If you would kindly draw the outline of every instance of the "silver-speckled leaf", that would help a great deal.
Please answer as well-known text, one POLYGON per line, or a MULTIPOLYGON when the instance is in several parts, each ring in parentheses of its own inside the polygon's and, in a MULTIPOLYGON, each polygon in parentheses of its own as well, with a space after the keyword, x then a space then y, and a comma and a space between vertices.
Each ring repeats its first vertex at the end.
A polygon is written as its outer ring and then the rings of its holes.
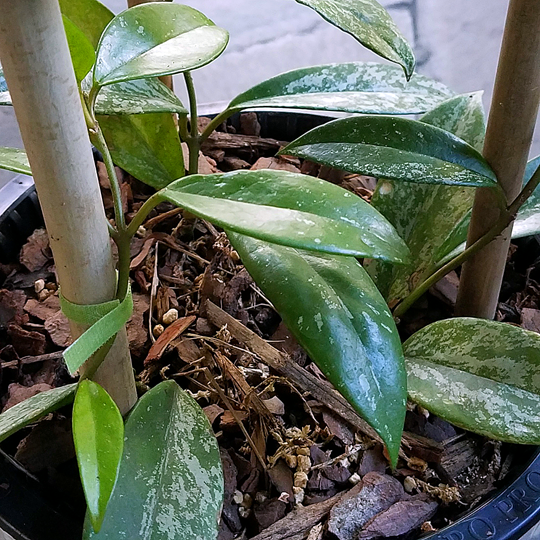
MULTIPOLYGON (((390 305, 394 305, 405 297, 431 273, 439 260, 439 250, 455 227, 470 210, 475 192, 471 188, 452 186, 426 185, 380 180, 372 198, 372 204, 392 223, 411 251, 413 264, 405 266, 398 266, 372 261, 366 267, 380 290, 390 305)), ((485 132, 485 120, 481 97, 482 92, 453 97, 422 117, 422 121, 450 132, 466 141, 479 151, 482 149, 485 132)))
POLYGON ((393 463, 397 462, 404 420, 406 396, 406 380, 400 339, 392 316, 379 292, 361 266, 354 258, 317 254, 262 242, 248 237, 228 232, 231 242, 240 255, 247 269, 279 312, 287 326, 319 367, 340 392, 380 435, 386 443, 393 463))
POLYGON ((462 428, 493 438, 513 443, 540 444, 540 335, 505 323, 469 318, 455 318, 434 323, 417 332, 405 342, 404 347, 408 377, 408 391, 411 399, 446 420, 462 428))
POLYGON ((73 402, 75 395, 77 384, 72 384, 39 393, 10 408, 5 412, 0 415, 0 442, 4 440, 17 431, 41 418, 49 413, 73 402))
POLYGON ((399 30, 386 10, 375 0, 298 0, 296 1, 315 10, 325 19, 337 27, 351 35, 363 45, 380 56, 398 64, 402 66, 407 77, 410 78, 415 68, 415 58, 411 47, 399 30))
POLYGON ((0 147, 0 169, 4 169, 18 173, 29 175, 31 175, 31 171, 27 156, 24 150, 16 148, 4 147, 0 147))
POLYGON ((228 108, 232 110, 240 110, 249 108, 266 107, 321 110, 371 114, 420 114, 431 109, 454 95, 445 85, 432 79, 416 74, 407 82, 402 70, 397 66, 374 63, 351 62, 353 63, 332 64, 303 68, 281 74, 257 85, 233 99, 228 108))
POLYGON ((376 177, 417 183, 454 185, 474 187, 494 187, 497 183, 496 176, 480 153, 469 144, 447 131, 425 123, 398 117, 378 116, 362 116, 335 120, 309 131, 280 151, 284 155, 290 154, 349 172, 364 174, 376 177))
POLYGON ((101 530, 96 535, 93 531, 87 518, 82 539, 111 540, 127 539, 148 540, 214 540, 218 533, 218 517, 221 509, 223 494, 223 477, 218 445, 207 418, 197 403, 173 381, 164 381, 142 397, 129 415, 125 428, 124 450, 117 483, 113 492, 101 530))

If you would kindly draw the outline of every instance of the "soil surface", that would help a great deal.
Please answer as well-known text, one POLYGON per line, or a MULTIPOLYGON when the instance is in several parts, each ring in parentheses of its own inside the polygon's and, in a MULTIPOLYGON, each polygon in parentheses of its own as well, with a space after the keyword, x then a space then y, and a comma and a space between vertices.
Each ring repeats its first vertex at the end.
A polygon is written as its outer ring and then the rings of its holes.
MULTIPOLYGON (((478 504, 503 481, 514 463, 522 463, 527 450, 467 433, 409 403, 398 468, 392 472, 384 449, 369 427, 329 385, 324 376, 290 334, 273 307, 248 274, 224 234, 209 223, 163 203, 148 218, 133 243, 131 269, 134 309, 128 332, 140 394, 164 379, 174 379, 198 401, 212 424, 220 446, 225 478, 225 498, 219 539, 293 540, 414 538, 445 526, 478 504)), ((15 264, 0 265, 0 409, 4 410, 39 392, 71 382, 60 353, 70 342, 68 321, 60 312, 56 279, 46 231, 39 229, 26 241, 15 264)), ((375 179, 332 170, 288 157, 272 158, 283 142, 260 137, 260 127, 254 112, 241 116, 239 133, 231 126, 223 126, 204 146, 200 159, 201 173, 269 168, 310 174, 334 182, 368 200, 375 186, 375 179)), ((60 507, 83 518, 84 506, 71 437, 70 410, 66 408, 9 438, 1 447, 57 494, 60 507)), ((497 319, 540 332, 540 273, 538 241, 532 237, 511 248, 497 319)), ((434 320, 450 317, 459 279, 453 272, 416 304, 399 326, 404 338, 434 320)), ((128 221, 148 196, 149 189, 120 171, 128 221)), ((112 202, 105 167, 98 161, 97 165, 106 210, 111 212, 112 202)))

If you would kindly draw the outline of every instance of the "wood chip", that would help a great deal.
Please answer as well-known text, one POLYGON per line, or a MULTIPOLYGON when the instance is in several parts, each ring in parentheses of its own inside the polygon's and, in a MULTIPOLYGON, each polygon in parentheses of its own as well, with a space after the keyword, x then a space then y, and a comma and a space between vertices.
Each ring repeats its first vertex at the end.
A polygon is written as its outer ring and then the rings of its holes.
POLYGON ((300 173, 300 169, 286 160, 280 157, 260 157, 251 168, 253 171, 266 169, 287 171, 295 173, 300 173))
POLYGON ((13 322, 19 325, 22 325, 28 322, 28 316, 24 314, 24 309, 26 298, 24 291, 20 290, 11 291, 3 288, 0 292, 0 327, 4 327, 13 322))
POLYGON ((46 339, 44 335, 38 332, 26 330, 15 324, 10 324, 8 328, 8 334, 11 339, 13 345, 19 356, 36 356, 44 354, 46 345, 46 339))
POLYGON ((171 342, 180 335, 195 321, 196 317, 194 316, 187 316, 179 319, 165 329, 165 330, 159 337, 152 346, 144 362, 144 366, 147 367, 160 359, 171 342))
POLYGON ((41 302, 35 299, 29 299, 24 306, 24 310, 30 315, 44 321, 60 312, 60 302, 58 296, 51 295, 41 302))
POLYGON ((2 410, 4 412, 15 405, 44 391, 51 390, 52 388, 49 384, 41 383, 29 387, 21 385, 17 383, 13 383, 8 386, 8 390, 7 394, 8 398, 2 410))
POLYGON ((131 317, 126 326, 128 339, 131 351, 134 356, 139 356, 143 354, 147 345, 149 339, 147 329, 144 323, 144 318, 149 309, 149 299, 147 294, 133 293, 133 299, 134 309, 131 317))
POLYGON ((49 246, 49 239, 45 229, 38 229, 30 236, 26 244, 22 247, 19 259, 22 264, 31 272, 37 271, 47 264, 51 258, 49 246))
POLYGON ((54 344, 60 347, 65 348, 69 346, 73 341, 71 334, 70 324, 68 319, 61 311, 57 311, 54 315, 48 317, 44 324, 45 328, 54 344))
POLYGON ((531 308, 523 308, 521 311, 521 326, 525 329, 539 333, 540 333, 540 310, 531 308))

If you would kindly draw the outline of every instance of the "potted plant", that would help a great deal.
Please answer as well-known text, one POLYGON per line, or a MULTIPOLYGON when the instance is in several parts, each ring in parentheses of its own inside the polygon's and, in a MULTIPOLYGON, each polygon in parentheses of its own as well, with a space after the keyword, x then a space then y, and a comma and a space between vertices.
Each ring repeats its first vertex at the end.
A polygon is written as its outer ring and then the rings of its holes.
MULTIPOLYGON (((538 389, 534 378, 540 337, 525 330, 480 319, 457 318, 432 324, 411 337, 402 348, 391 312, 369 275, 397 309, 393 312, 398 318, 429 285, 485 247, 512 223, 518 211, 535 213, 535 198, 529 199, 540 179, 532 162, 524 190, 519 193, 536 108, 538 43, 521 26, 537 24, 540 11, 528 0, 513 0, 498 82, 504 115, 494 108, 486 139, 494 149, 488 160, 477 150, 483 138, 483 122, 477 96, 457 96, 437 82, 415 75, 412 51, 378 3, 342 2, 301 1, 384 57, 403 66, 404 75, 398 67, 358 63, 307 68, 278 76, 241 94, 199 134, 195 93, 190 71, 216 59, 227 44, 228 34, 191 7, 170 3, 140 5, 115 16, 95 0, 61 1, 63 17, 56 0, 21 1, 14 5, 7 0, 0 4, 7 15, 0 24, 0 47, 7 83, 0 101, 15 107, 46 222, 60 282, 62 307, 78 339, 63 354, 70 371, 80 373, 80 383, 37 395, 0 416, 2 438, 74 399, 73 434, 88 511, 83 538, 156 537, 215 538, 222 491, 219 455, 206 418, 193 400, 172 381, 161 383, 137 401, 124 329, 133 305, 129 288, 130 242, 152 209, 165 200, 223 227, 245 265, 300 342, 328 378, 385 442, 392 465, 397 463, 407 392, 414 401, 465 428, 506 441, 539 444, 538 389), (204 176, 197 173, 200 145, 233 112, 267 106, 341 111, 374 115, 337 120, 303 135, 281 152, 353 172, 369 173, 381 179, 374 202, 388 219, 364 201, 335 186, 309 177, 280 171, 245 171, 204 176), (398 200, 388 203, 384 196, 401 191, 395 181, 430 183, 405 195, 417 205, 426 200, 449 201, 454 211, 445 215, 452 234, 424 240, 430 254, 418 269, 408 266, 409 250, 394 228, 407 229, 398 200), (115 163, 157 190, 126 223, 115 163), (472 233, 469 247, 446 262, 460 243, 468 222, 470 191, 454 198, 451 185, 477 189, 488 194, 490 213, 474 209, 472 222, 488 223, 488 230, 472 233), (114 225, 106 220, 101 204, 87 132, 104 159, 114 199, 114 225), (422 281, 410 294, 388 298, 396 278, 388 264, 400 264, 422 281), (189 112, 155 77, 184 72, 190 101, 189 112), (497 161, 507 141, 488 141, 501 136, 500 123, 515 126, 508 169, 500 170, 497 161), (118 245, 118 266, 115 274, 108 236, 118 245), (288 281, 305 301, 299 304, 281 284, 288 281), (380 115, 426 114, 422 122, 380 115), (187 167, 183 164, 180 139, 190 148, 187 167), (367 273, 355 258, 371 259, 367 273), (524 80, 516 99, 512 81, 524 80), (141 452, 151 437, 156 447, 141 452), (178 132, 170 113, 178 114, 178 132)), ((31 172, 23 152, 2 148, 0 164, 15 171, 31 172)), ((485 311, 460 308, 462 314, 493 316, 485 311)), ((491 279, 491 300, 501 283, 491 279)))

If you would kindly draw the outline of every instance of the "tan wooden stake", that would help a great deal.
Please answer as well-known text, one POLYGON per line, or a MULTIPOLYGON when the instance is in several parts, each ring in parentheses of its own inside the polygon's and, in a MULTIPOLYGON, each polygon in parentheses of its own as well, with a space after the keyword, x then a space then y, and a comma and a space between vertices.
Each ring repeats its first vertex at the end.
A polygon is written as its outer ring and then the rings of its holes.
MULTIPOLYGON (((115 298, 116 278, 105 216, 90 144, 62 21, 58 0, 0 0, 0 57, 24 143, 28 155, 45 221, 63 295, 71 302, 82 304, 100 303, 115 298)), ((135 383, 125 330, 117 338, 106 359, 94 377, 111 395, 123 413, 127 412, 136 401, 135 383)), ((84 329, 80 327, 72 324, 72 332, 77 337, 84 329)))
MULTIPOLYGON (((483 153, 497 175, 509 203, 519 194, 538 112, 540 97, 540 2, 536 0, 511 0, 509 7, 483 153)), ((462 272, 456 307, 456 315, 494 319, 509 246, 512 227, 510 226, 505 232, 465 263, 462 272)), ((491 190, 483 188, 476 193, 467 244, 471 244, 491 228, 499 216, 499 207, 491 190)))

